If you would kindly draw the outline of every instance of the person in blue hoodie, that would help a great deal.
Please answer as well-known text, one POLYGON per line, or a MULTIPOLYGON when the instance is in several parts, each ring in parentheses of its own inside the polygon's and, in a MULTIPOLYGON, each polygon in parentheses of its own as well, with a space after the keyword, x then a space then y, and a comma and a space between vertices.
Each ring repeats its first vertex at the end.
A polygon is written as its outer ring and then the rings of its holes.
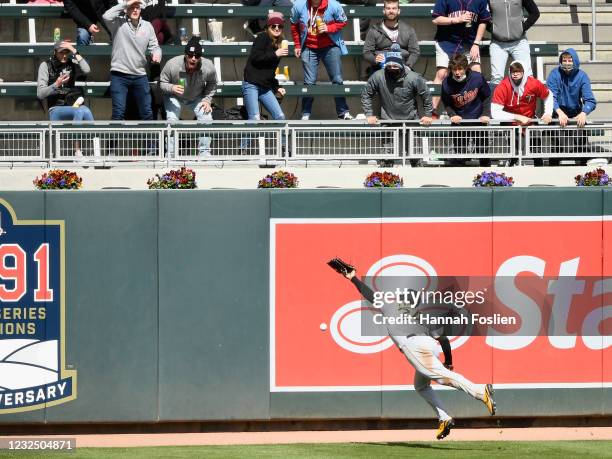
MULTIPOLYGON (((481 73, 470 69, 467 57, 463 54, 455 54, 450 59, 448 69, 450 74, 442 81, 441 92, 441 98, 452 123, 457 126, 465 120, 477 120, 484 125, 489 123, 491 116, 491 88, 481 73)), ((474 153, 485 154, 487 150, 487 132, 473 130, 453 133, 453 144, 455 152, 463 154, 468 152, 471 142, 474 153)), ((480 166, 487 167, 491 165, 491 160, 482 157, 479 161, 480 166)), ((465 160, 451 160, 451 164, 464 164, 465 160)))
MULTIPOLYGON (((587 117, 596 107, 596 101, 592 91, 589 77, 580 67, 580 61, 576 52, 572 47, 561 52, 559 59, 559 66, 552 71, 548 77, 546 83, 553 96, 553 116, 558 119, 561 127, 565 128, 570 120, 575 120, 578 130, 561 130, 561 135, 553 139, 553 153, 587 153, 587 134, 583 129, 587 121, 587 117)), ((552 157, 549 161, 549 165, 559 165, 559 159, 552 157)), ((581 163, 586 164, 587 158, 581 158, 581 163)))

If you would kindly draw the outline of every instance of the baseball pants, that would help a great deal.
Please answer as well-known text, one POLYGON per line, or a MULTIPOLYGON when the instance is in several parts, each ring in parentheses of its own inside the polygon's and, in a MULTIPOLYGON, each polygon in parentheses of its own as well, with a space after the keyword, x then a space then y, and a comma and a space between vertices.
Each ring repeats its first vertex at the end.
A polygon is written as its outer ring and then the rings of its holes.
POLYGON ((439 384, 453 387, 462 391, 474 398, 483 401, 486 385, 478 385, 473 383, 460 374, 447 369, 438 358, 439 350, 436 342, 431 336, 413 336, 408 338, 396 337, 397 343, 401 350, 415 370, 414 385, 415 389, 427 402, 433 409, 440 420, 445 420, 451 417, 444 408, 436 393, 431 386, 432 379, 439 384))

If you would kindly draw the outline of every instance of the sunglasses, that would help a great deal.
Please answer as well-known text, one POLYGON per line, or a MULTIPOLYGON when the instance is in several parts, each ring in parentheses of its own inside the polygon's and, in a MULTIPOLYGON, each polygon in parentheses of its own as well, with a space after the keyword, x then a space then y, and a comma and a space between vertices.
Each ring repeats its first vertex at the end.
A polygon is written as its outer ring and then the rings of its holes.
POLYGON ((275 24, 270 26, 268 26, 272 29, 282 30, 285 27, 282 25, 275 24))
POLYGON ((190 58, 194 58, 199 59, 201 56, 197 54, 193 54, 187 53, 187 57, 190 58))

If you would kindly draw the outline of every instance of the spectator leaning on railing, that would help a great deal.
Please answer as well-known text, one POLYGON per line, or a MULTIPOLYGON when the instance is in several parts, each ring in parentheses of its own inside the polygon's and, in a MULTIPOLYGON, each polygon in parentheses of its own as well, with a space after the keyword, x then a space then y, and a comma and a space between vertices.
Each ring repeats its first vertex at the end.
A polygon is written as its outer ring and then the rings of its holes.
MULTIPOLYGON (((192 37, 185 47, 185 55, 173 57, 166 63, 161 73, 160 80, 161 89, 164 95, 164 104, 168 122, 177 122, 180 118, 180 113, 183 106, 189 109, 201 123, 212 123, 212 99, 216 90, 217 84, 215 66, 209 59, 202 58, 202 48, 199 42, 199 37, 192 37)), ((209 152, 210 144, 210 137, 201 137, 199 143, 199 154, 204 155, 209 152)))
POLYGON ((149 83, 146 71, 147 59, 146 54, 147 50, 151 53, 153 62, 157 63, 161 62, 161 51, 152 25, 141 18, 141 11, 142 5, 140 0, 130 0, 126 3, 121 3, 108 10, 104 15, 104 19, 112 34, 113 42, 111 61, 111 82, 110 87, 112 102, 112 120, 123 120, 125 115, 127 94, 129 90, 133 91, 141 120, 151 120, 153 116, 151 106, 151 96, 149 83))
MULTIPOLYGON (((579 130, 564 130, 555 137, 553 149, 555 153, 578 153, 585 152, 587 145, 587 135, 583 129, 586 123, 588 115, 596 109, 596 100, 592 91, 589 77, 580 67, 580 61, 576 52, 572 47, 561 52, 559 59, 559 66, 550 73, 546 82, 548 88, 553 96, 553 117, 558 118, 561 127, 566 127, 570 119, 575 120, 579 130)), ((549 165, 558 165, 559 159, 549 159, 549 165)), ((588 158, 581 158, 581 163, 586 164, 588 158)))
POLYGON ((80 88, 75 87, 76 75, 78 71, 85 75, 90 72, 90 67, 86 61, 69 42, 59 41, 54 44, 54 51, 50 58, 39 65, 37 84, 37 96, 41 101, 46 99, 50 121, 93 121, 93 116, 89 108, 83 104, 82 92, 80 88))
POLYGON ((374 113, 373 104, 375 97, 380 98, 381 110, 381 119, 386 120, 415 120, 419 119, 417 100, 420 96, 423 103, 424 114, 420 118, 421 123, 425 125, 431 124, 432 100, 426 81, 418 74, 405 66, 401 53, 396 51, 388 51, 384 68, 375 72, 368 80, 362 91, 361 98, 362 108, 369 124, 375 124, 378 120, 374 113))
MULTIPOLYGON (((295 51, 295 56, 302 61, 305 85, 312 85, 316 83, 319 64, 323 62, 333 84, 343 85, 341 56, 348 54, 342 35, 342 29, 347 25, 347 18, 341 5, 337 0, 297 0, 291 11, 291 30, 294 41, 295 51)), ((335 97, 336 112, 339 119, 352 120, 345 97, 335 97)), ((313 97, 302 97, 302 120, 311 119, 313 97)))
MULTIPOLYGON (((489 123, 491 115, 491 88, 481 73, 469 69, 468 59, 462 54, 457 54, 450 59, 449 66, 449 74, 442 83, 441 90, 442 100, 452 123, 458 125, 465 120, 478 120, 485 125, 489 123)), ((453 145, 456 153, 466 153, 471 142, 476 153, 485 154, 487 145, 486 138, 486 132, 482 131, 471 130, 469 131, 453 133, 453 145)), ((491 159, 479 159, 480 166, 487 167, 491 165, 491 159)))
MULTIPOLYGON (((491 19, 486 0, 472 0, 465 2, 461 0, 436 0, 432 14, 433 22, 437 27, 435 38, 436 58, 436 64, 437 70, 434 82, 439 85, 448 74, 449 57, 459 53, 465 54, 473 70, 480 72, 480 46, 488 23, 491 19)), ((439 97, 433 97, 434 110, 439 102, 439 97)))
POLYGON ((534 25, 540 15, 539 9, 533 0, 488 0, 492 20, 487 27, 491 34, 490 54, 491 64, 491 83, 494 87, 500 83, 504 76, 508 55, 512 59, 523 63, 526 77, 532 75, 530 47, 525 34, 530 27, 534 25), (529 13, 526 20, 523 16, 523 8, 529 13))
MULTIPOLYGON (((544 114, 541 119, 548 125, 552 120, 553 98, 552 94, 545 85, 533 77, 525 75, 523 63, 515 61, 510 64, 508 74, 496 88, 493 94, 491 109, 493 119, 501 121, 511 121, 516 124, 525 126, 530 124, 531 120, 535 117, 537 100, 540 99, 544 101, 544 114)), ((535 165, 539 166, 543 164, 543 159, 534 159, 535 165)), ((510 162, 516 163, 516 159, 510 162)))
POLYGON ((419 56, 419 45, 417 36, 413 27, 399 20, 400 14, 399 0, 385 0, 383 8, 383 21, 372 24, 367 33, 363 50, 364 59, 372 66, 368 69, 368 76, 381 68, 384 64, 384 53, 389 50, 393 44, 398 44, 406 66, 413 70, 419 56))
POLYGON ((212 99, 215 93, 217 85, 215 66, 212 61, 202 57, 202 47, 199 42, 199 37, 192 37, 185 47, 184 55, 174 57, 166 63, 161 73, 160 80, 161 89, 164 94, 164 103, 169 121, 179 121, 181 106, 185 106, 193 112, 199 121, 212 121, 212 99))
POLYGON ((89 45, 93 40, 93 36, 101 31, 97 24, 99 22, 105 29, 103 18, 103 14, 116 2, 113 0, 65 0, 64 5, 65 9, 77 25, 77 33, 76 46, 89 45))

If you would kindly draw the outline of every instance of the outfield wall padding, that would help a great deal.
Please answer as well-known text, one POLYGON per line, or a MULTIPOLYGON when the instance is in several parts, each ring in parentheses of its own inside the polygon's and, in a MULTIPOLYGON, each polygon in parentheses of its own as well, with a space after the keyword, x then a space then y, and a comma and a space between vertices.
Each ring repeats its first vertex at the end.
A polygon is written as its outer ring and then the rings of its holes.
MULTIPOLYGON (((34 192, 2 192, 0 196, 12 206, 19 219, 65 221, 66 365, 78 372, 78 396, 74 401, 40 410, 0 415, 0 423, 137 422, 233 420, 375 418, 430 418, 433 412, 414 391, 398 390, 339 392, 270 392, 270 219, 360 219, 429 217, 570 216, 603 217, 601 237, 603 275, 612 273, 612 227, 603 223, 612 216, 612 190, 545 188, 539 189, 261 190, 34 192)), ((501 416, 612 415, 612 366, 609 349, 602 351, 601 388, 505 389, 496 391, 501 416)), ((457 391, 442 391, 441 397, 458 417, 484 417, 483 407, 457 391)), ((492 368, 503 363, 503 354, 493 349, 481 356, 492 368)), ((377 251, 384 257, 388 243, 382 227, 377 251)), ((492 231, 490 256, 494 258, 496 235, 492 231)), ((381 368, 389 363, 384 353, 380 355, 381 368)), ((304 354, 310 352, 308 341, 301 344, 304 354)), ((457 371, 468 365, 457 361, 457 371)), ((530 234, 517 234, 516 238, 528 238, 530 234)), ((294 270, 302 269, 298 258, 294 270)), ((296 363, 305 356, 296 354, 296 363)), ((319 292, 323 302, 327 292, 319 292)))

